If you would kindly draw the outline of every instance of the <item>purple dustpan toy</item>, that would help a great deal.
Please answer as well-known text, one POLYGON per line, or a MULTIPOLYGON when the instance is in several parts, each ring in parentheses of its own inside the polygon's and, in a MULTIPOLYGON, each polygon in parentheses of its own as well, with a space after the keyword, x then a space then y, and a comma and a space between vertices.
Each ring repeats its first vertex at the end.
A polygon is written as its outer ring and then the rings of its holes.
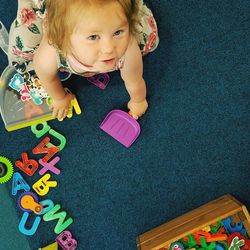
POLYGON ((139 124, 132 116, 125 112, 120 110, 112 110, 105 118, 100 126, 101 129, 118 141, 126 147, 129 148, 137 138, 139 136, 140 132, 140 126, 139 124))

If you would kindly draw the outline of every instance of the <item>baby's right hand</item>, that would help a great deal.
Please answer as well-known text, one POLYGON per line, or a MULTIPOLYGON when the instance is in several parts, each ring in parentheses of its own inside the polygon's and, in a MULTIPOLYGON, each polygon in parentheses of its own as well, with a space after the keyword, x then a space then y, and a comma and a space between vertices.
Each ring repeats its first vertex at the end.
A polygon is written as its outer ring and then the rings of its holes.
POLYGON ((75 97, 72 93, 66 93, 64 97, 65 98, 59 99, 61 100, 53 99, 52 98, 52 103, 49 108, 53 110, 52 115, 53 117, 58 119, 60 121, 64 119, 67 115, 68 114, 71 102, 75 97))

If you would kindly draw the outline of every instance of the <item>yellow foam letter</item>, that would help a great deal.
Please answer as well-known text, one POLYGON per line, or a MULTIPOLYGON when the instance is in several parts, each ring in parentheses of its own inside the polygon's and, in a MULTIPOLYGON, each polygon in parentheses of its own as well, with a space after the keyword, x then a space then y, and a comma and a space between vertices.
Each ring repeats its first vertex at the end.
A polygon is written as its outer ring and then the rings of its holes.
POLYGON ((46 195, 49 191, 50 187, 56 187, 57 185, 57 181, 48 181, 51 177, 51 175, 50 174, 46 174, 41 178, 37 181, 37 182, 32 185, 32 187, 36 192, 38 195, 42 196, 46 195))
POLYGON ((73 109, 74 109, 77 115, 81 114, 81 110, 77 100, 75 97, 71 102, 71 103, 68 114, 67 115, 68 118, 71 118, 73 114, 73 109))

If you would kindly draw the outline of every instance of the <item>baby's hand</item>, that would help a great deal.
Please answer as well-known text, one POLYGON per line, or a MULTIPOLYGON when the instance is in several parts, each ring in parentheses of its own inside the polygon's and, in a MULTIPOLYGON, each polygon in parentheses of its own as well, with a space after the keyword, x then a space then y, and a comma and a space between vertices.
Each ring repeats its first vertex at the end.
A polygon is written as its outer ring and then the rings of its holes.
POLYGON ((70 107, 71 102, 75 97, 74 95, 70 93, 66 93, 64 97, 65 98, 59 99, 61 100, 52 99, 52 103, 50 107, 53 110, 52 115, 53 117, 58 119, 60 121, 64 119, 67 115, 70 107))
POLYGON ((145 113, 148 107, 148 104, 146 99, 145 99, 141 102, 135 102, 131 100, 129 101, 127 106, 130 111, 129 112, 133 117, 133 118, 137 119, 145 113))

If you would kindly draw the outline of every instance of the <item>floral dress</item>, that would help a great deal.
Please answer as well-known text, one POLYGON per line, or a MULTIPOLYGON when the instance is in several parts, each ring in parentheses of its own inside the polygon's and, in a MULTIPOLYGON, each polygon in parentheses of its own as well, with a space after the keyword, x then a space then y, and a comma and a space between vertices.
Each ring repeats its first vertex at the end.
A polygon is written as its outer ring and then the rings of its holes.
MULTIPOLYGON (((14 66, 19 73, 25 73, 34 70, 32 61, 33 59, 34 52, 39 45, 41 41, 43 33, 42 32, 42 28, 43 22, 46 16, 46 11, 45 0, 18 0, 18 7, 17 16, 11 26, 9 37, 9 46, 8 55, 9 63, 14 66)), ((138 42, 142 55, 145 55, 153 50, 157 47, 159 40, 156 22, 150 9, 141 1, 141 7, 143 12, 143 16, 140 23, 137 28, 139 30, 138 37, 138 42)), ((72 69, 69 64, 67 59, 58 50, 58 70, 61 71, 78 74, 76 72, 72 72, 72 69)), ((90 76, 87 71, 86 74, 82 73, 80 74, 84 76, 90 76)), ((91 75, 94 75, 93 71, 91 75)))
POLYGON ((33 66, 32 61, 34 52, 39 45, 41 41, 42 37, 42 24, 45 17, 45 0, 18 0, 18 6, 17 17, 13 22, 10 29, 9 38, 8 59, 10 64, 14 66, 18 72, 23 73, 33 70, 33 66))

